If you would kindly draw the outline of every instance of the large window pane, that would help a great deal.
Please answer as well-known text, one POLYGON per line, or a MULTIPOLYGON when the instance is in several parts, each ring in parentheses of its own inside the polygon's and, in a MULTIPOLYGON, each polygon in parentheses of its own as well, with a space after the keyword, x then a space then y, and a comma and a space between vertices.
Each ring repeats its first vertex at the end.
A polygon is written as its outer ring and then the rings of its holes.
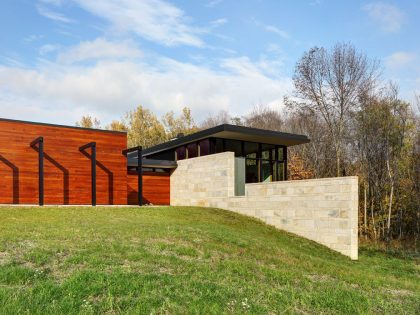
POLYGON ((196 143, 190 143, 190 145, 189 143, 187 147, 188 153, 188 158, 193 158, 198 156, 198 148, 196 143))
POLYGON ((214 139, 215 143, 215 153, 219 153, 224 152, 223 141, 223 139, 217 138, 214 139))
POLYGON ((284 166, 284 162, 277 162, 276 169, 276 180, 279 181, 285 180, 284 166))
POLYGON ((201 140, 199 144, 200 146, 200 156, 204 156, 210 154, 210 144, 209 139, 203 139, 205 140, 201 140))
POLYGON ((177 160, 181 160, 185 159, 186 155, 186 150, 184 146, 180 147, 179 146, 176 150, 177 158, 177 160))
POLYGON ((262 165, 261 170, 261 181, 263 182, 267 182, 272 181, 272 162, 270 161, 265 160, 261 160, 262 165))
POLYGON ((283 161, 284 159, 284 150, 283 152, 284 148, 282 147, 278 147, 278 159, 279 161, 283 161))
POLYGON ((246 157, 251 158, 257 158, 258 147, 258 143, 249 142, 245 142, 244 145, 244 153, 246 157))
POLYGON ((262 159, 266 159, 266 160, 270 159, 274 159, 275 157, 276 156, 272 156, 272 152, 274 148, 275 150, 275 145, 267 144, 262 144, 262 159))
POLYGON ((233 152, 235 153, 235 157, 241 157, 242 155, 242 146, 241 141, 236 140, 232 140, 226 139, 226 152, 233 152))
POLYGON ((246 171, 246 183, 257 183, 258 181, 258 164, 257 160, 253 159, 246 159, 245 163, 246 171))

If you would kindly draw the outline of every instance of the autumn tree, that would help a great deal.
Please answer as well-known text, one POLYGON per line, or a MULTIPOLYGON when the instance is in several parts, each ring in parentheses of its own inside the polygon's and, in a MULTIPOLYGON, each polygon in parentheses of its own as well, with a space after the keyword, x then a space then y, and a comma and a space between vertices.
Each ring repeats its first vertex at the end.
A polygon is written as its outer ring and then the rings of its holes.
POLYGON ((136 109, 128 112, 125 117, 125 125, 127 126, 128 134, 128 147, 141 146, 144 148, 150 147, 157 144, 165 141, 166 137, 165 128, 155 115, 150 110, 145 108, 139 105, 136 109))
POLYGON ((124 122, 122 121, 117 120, 113 120, 111 123, 106 126, 105 125, 105 129, 115 131, 127 131, 128 129, 124 122))
POLYGON ((192 116, 190 108, 184 107, 180 115, 176 117, 174 112, 171 111, 165 114, 162 119, 162 123, 165 129, 166 134, 166 138, 169 139, 175 138, 179 134, 189 134, 197 131, 200 129, 196 125, 192 116))
POLYGON ((78 127, 100 129, 101 127, 101 125, 100 120, 95 117, 93 117, 89 115, 84 115, 79 121, 74 124, 78 127))
POLYGON ((306 52, 296 65, 293 81, 295 89, 294 97, 285 99, 289 106, 305 110, 315 115, 319 115, 325 123, 334 147, 336 176, 343 175, 342 163, 344 152, 346 128, 348 128, 349 119, 354 111, 360 107, 359 96, 367 90, 373 89, 378 73, 378 64, 366 57, 366 55, 356 50, 352 45, 339 43, 330 50, 321 47, 315 47, 306 52))
POLYGON ((395 207, 407 214, 407 203, 402 204, 402 197, 407 194, 412 195, 411 188, 406 186, 405 180, 411 164, 410 154, 413 143, 413 133, 414 129, 412 112, 409 104, 399 99, 397 88, 391 84, 379 94, 364 97, 362 101, 362 108, 356 115, 355 124, 356 128, 354 152, 358 152, 359 174, 363 187, 363 206, 364 230, 372 232, 375 238, 381 237, 389 240, 393 231, 392 221, 395 216, 395 207), (368 216, 368 210, 370 214, 370 220, 368 216))

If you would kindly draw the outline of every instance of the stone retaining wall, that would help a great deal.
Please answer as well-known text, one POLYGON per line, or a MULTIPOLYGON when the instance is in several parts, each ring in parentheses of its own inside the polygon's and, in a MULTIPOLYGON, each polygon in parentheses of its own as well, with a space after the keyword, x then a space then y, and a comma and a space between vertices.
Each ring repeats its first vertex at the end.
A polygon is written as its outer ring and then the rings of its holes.
POLYGON ((170 180, 171 186, 170 192, 171 205, 217 207, 257 218, 276 227, 315 241, 354 259, 358 259, 358 177, 347 177, 249 184, 245 184, 245 196, 235 197, 235 157, 231 151, 218 154, 178 161, 178 166, 171 176, 170 180))

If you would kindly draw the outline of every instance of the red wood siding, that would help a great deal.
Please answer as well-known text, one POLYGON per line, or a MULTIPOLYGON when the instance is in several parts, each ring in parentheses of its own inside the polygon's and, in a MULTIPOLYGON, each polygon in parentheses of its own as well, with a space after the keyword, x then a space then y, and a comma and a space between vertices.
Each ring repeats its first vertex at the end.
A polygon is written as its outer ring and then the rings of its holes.
MULTIPOLYGON (((143 203, 146 204, 150 203, 156 205, 170 205, 170 175, 167 173, 159 173, 145 172, 143 175, 143 203)), ((137 174, 133 172, 128 172, 127 179, 127 186, 128 204, 133 205, 138 204, 138 200, 137 196, 138 190, 138 185, 137 174)))
MULTIPOLYGON (((126 147, 126 134, 82 129, 4 120, 0 120, 0 203, 31 204, 38 204, 38 152, 29 145, 36 137, 44 136, 44 184, 45 204, 91 204, 91 160, 79 151, 79 147, 93 141, 97 143, 97 204, 127 204, 127 172, 126 159, 121 153, 126 147)), ((90 155, 90 149, 86 150, 90 155)))

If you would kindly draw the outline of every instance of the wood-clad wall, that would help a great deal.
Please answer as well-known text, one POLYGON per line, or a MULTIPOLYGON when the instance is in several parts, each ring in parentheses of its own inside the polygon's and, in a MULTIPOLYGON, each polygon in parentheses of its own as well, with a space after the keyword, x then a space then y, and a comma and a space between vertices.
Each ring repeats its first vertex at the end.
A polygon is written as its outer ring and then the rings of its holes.
MULTIPOLYGON (((0 119, 0 203, 15 204, 38 204, 38 152, 29 145, 37 137, 44 136, 44 186, 44 204, 91 204, 91 159, 79 151, 79 147, 90 142, 97 142, 97 204, 127 204, 127 164, 126 159, 122 154, 122 150, 126 148, 126 134, 122 133, 102 131, 8 120, 0 119)), ((91 150, 86 150, 90 155, 91 150)))
MULTIPOLYGON (((163 173, 143 172, 143 204, 164 205, 170 205, 170 173, 163 173)), ((138 204, 138 178, 137 173, 133 172, 128 172, 127 181, 127 186, 128 204, 133 205, 138 204)))

